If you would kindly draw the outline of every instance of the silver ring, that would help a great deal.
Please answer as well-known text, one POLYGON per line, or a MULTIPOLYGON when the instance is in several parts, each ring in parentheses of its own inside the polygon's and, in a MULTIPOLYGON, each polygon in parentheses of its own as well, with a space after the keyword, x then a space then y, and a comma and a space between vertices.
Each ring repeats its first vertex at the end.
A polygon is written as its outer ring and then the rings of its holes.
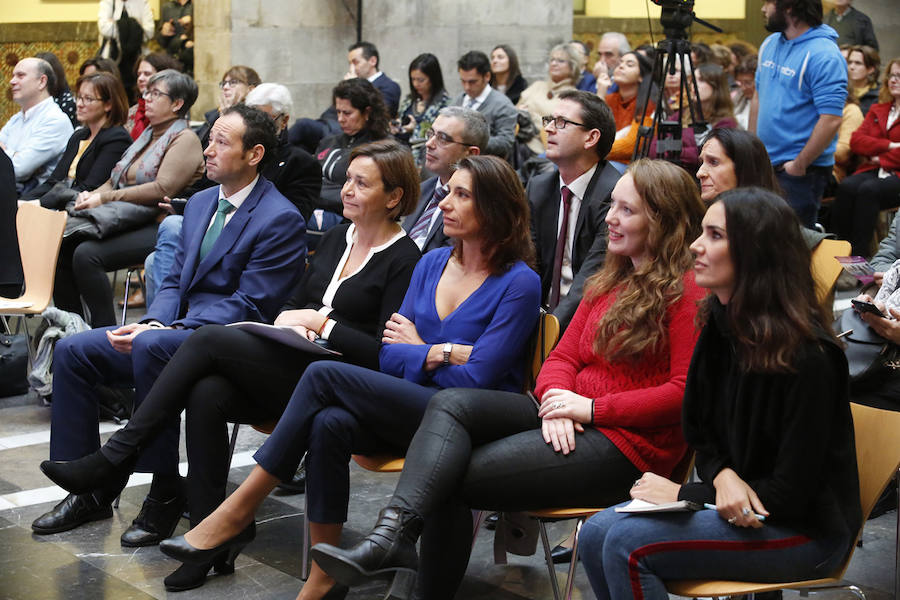
POLYGON ((748 507, 744 507, 742 510, 742 514, 745 516, 749 516, 751 513, 752 512, 750 508, 748 507))
POLYGON ((561 401, 556 401, 552 404, 551 408, 554 409, 560 409, 565 407, 565 402, 561 401))
POLYGON ((737 519, 737 517, 732 517, 728 519, 727 518, 727 522, 732 525, 736 523, 737 519))

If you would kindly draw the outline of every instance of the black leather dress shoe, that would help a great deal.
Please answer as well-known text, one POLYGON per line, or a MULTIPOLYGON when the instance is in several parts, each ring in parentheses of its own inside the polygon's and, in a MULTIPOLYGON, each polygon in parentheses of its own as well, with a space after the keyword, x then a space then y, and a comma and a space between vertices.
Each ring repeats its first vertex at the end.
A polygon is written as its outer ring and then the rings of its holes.
POLYGON ((553 564, 562 564, 571 562, 572 554, 573 552, 571 547, 566 547, 562 545, 556 545, 551 551, 551 556, 553 564))
POLYGON ((294 476, 290 481, 285 481, 278 484, 277 488, 285 495, 300 494, 305 493, 306 479, 305 465, 301 464, 294 476))
POLYGON ((58 504, 50 511, 37 518, 32 524, 32 529, 35 534, 44 535, 61 532, 73 529, 85 523, 112 517, 112 508, 109 503, 101 504, 93 494, 85 494, 81 495, 69 494, 63 501, 58 504))
POLYGON ((139 547, 155 545, 172 535, 181 517, 186 501, 184 497, 176 497, 164 502, 159 501, 147 495, 138 516, 134 520, 132 524, 121 536, 121 545, 125 547, 139 547))

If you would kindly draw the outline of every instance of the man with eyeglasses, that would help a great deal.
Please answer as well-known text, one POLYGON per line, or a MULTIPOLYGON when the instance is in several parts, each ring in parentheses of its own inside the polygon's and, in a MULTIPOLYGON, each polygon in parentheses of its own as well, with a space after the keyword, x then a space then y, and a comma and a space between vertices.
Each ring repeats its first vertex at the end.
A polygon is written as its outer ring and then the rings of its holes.
POLYGON ((55 82, 55 75, 51 66, 44 60, 32 57, 19 61, 14 68, 10 84, 13 101, 22 108, 0 130, 0 147, 12 160, 15 173, 17 193, 22 194, 44 182, 53 171, 65 149, 73 130, 71 122, 54 101, 49 92, 55 82))
POLYGON ((605 219, 610 203, 610 194, 621 174, 605 160, 615 138, 615 122, 611 110, 602 99, 586 91, 569 90, 561 93, 554 113, 542 119, 547 135, 546 157, 558 167, 551 172, 534 176, 529 182, 526 192, 531 209, 531 222, 537 257, 537 270, 541 277, 543 299, 549 311, 559 319, 561 327, 565 328, 573 316, 582 295, 585 280, 602 266, 605 258, 607 229, 605 219))
POLYGON ((515 129, 517 121, 517 111, 506 95, 493 89, 490 85, 491 74, 489 58, 481 51, 470 51, 462 56, 457 63, 459 75, 464 92, 453 101, 452 105, 476 110, 484 116, 490 127, 490 137, 483 153, 505 158, 509 155, 515 140, 515 129))
POLYGON ((404 221, 402 226, 423 253, 433 249, 450 244, 449 238, 444 234, 442 213, 437 204, 448 194, 448 182, 458 162, 468 156, 481 154, 488 144, 489 128, 485 117, 476 111, 458 106, 450 106, 441 110, 431 129, 426 132, 425 167, 436 175, 422 183, 420 200, 415 209, 404 221))

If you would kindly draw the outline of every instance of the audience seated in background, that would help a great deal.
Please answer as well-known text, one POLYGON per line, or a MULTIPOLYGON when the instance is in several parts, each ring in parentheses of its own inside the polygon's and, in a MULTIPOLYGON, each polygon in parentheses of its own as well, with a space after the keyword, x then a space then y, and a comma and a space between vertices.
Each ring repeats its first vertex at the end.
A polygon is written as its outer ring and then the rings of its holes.
MULTIPOLYGON (((473 156, 463 159, 450 181, 451 193, 441 203, 447 233, 456 239, 456 247, 430 251, 416 266, 404 302, 387 324, 379 357, 380 372, 334 361, 321 361, 307 367, 274 431, 254 457, 258 463, 246 480, 219 508, 184 536, 162 543, 161 551, 185 562, 202 562, 203 549, 239 547, 252 540, 254 512, 278 482, 292 476, 305 451, 308 475, 307 500, 311 542, 338 543, 349 500, 349 461, 351 453, 402 452, 410 443, 430 399, 440 388, 463 387, 520 391, 528 341, 538 319, 539 280, 528 264, 534 256, 528 234, 528 211, 521 185, 508 164, 494 156, 473 156)), ((303 599, 335 597, 341 590, 315 566, 300 595, 303 599)))
POLYGON ((311 550, 318 565, 339 582, 356 585, 393 575, 416 582, 416 596, 432 600, 453 599, 464 574, 471 546, 471 508, 517 511, 565 506, 606 506, 627 498, 630 485, 644 470, 670 474, 687 449, 679 431, 685 377, 697 337, 695 322, 697 303, 704 295, 694 282, 688 245, 698 232, 704 209, 692 178, 675 164, 644 159, 634 163, 616 185, 607 219, 610 236, 606 264, 586 285, 585 297, 570 325, 540 371, 534 396, 492 390, 460 389, 436 393, 409 448, 400 481, 371 533, 349 551, 320 543, 311 550), (534 485, 535 473, 541 473, 541 485, 534 485), (414 546, 421 533, 420 555, 414 546))
POLYGON ((767 2, 763 6, 767 29, 773 32, 760 47, 759 62, 756 78, 756 93, 751 105, 749 130, 757 134, 766 146, 788 203, 793 207, 805 227, 812 228, 816 222, 819 205, 833 166, 833 154, 847 92, 847 66, 836 45, 834 30, 822 24, 821 0, 793 0, 789 8, 786 3, 767 2))
POLYGON ((755 87, 755 74, 757 67, 757 55, 753 54, 745 57, 740 62, 735 68, 735 78, 739 87, 737 92, 733 94, 734 110, 735 118, 739 126, 743 129, 748 129, 751 104, 756 92, 755 87))
POLYGON ((0 147, 12 160, 15 172, 17 193, 22 194, 44 182, 52 172, 66 147, 66 143, 73 131, 72 124, 50 95, 50 91, 55 85, 55 74, 48 62, 34 57, 21 60, 15 66, 10 84, 12 99, 21 108, 0 130, 0 147))
POLYGON ((841 182, 847 175, 853 173, 858 166, 859 158, 853 151, 850 144, 853 133, 864 123, 864 116, 858 101, 852 91, 848 93, 842 115, 841 125, 838 134, 838 138, 834 154, 834 164, 832 179, 829 183, 833 194, 834 185, 841 182))
POLYGON ((557 167, 550 172, 531 177, 526 191, 531 211, 532 237, 535 243, 537 260, 536 268, 541 277, 542 301, 559 320, 562 330, 567 327, 581 300, 585 281, 603 266, 607 248, 607 226, 606 219, 610 204, 610 195, 621 174, 605 160, 615 137, 615 125, 611 110, 595 95, 586 92, 570 90, 562 93, 553 112, 545 118, 548 144, 546 156, 557 167))
POLYGON ((414 208, 404 220, 402 226, 416 245, 423 253, 452 243, 443 228, 443 213, 438 204, 450 193, 449 180, 455 170, 457 163, 464 158, 481 154, 488 143, 490 132, 487 122, 482 114, 474 110, 456 106, 443 108, 426 134, 425 168, 435 175, 421 183, 419 200, 414 208))
POLYGON ((862 523, 852 421, 847 392, 847 362, 817 299, 810 269, 810 254, 797 231, 799 223, 789 206, 776 195, 756 189, 738 189, 724 193, 703 218, 703 233, 694 243, 696 283, 712 292, 699 311, 703 326, 686 379, 682 417, 684 438, 694 452, 698 480, 682 485, 666 478, 667 473, 647 468, 631 488, 630 497, 657 504, 684 500, 715 505, 715 509, 675 514, 640 515, 619 513, 610 508, 596 514, 582 527, 580 555, 597 598, 667 600, 666 581, 720 579, 761 582, 813 580, 832 576, 849 552, 862 523))
POLYGON ((322 233, 340 221, 342 212, 341 189, 346 180, 346 173, 352 149, 365 143, 389 138, 389 120, 381 94, 369 81, 359 78, 342 80, 333 90, 333 102, 342 133, 323 139, 315 152, 322 171, 322 183, 320 193, 314 207, 314 212, 307 225, 308 233, 312 235, 308 241, 311 250, 315 248, 322 233))
POLYGON ((397 120, 391 123, 391 133, 398 139, 414 146, 413 152, 417 167, 421 169, 425 161, 425 151, 423 147, 425 136, 441 109, 450 104, 450 98, 445 88, 440 64, 436 56, 425 52, 414 58, 409 67, 409 86, 410 92, 401 102, 397 120))
MULTIPOLYGON (((534 81, 524 90, 516 107, 521 110, 527 111, 535 128, 540 131, 542 125, 542 118, 552 113, 558 101, 559 94, 565 91, 576 89, 574 84, 581 72, 581 66, 580 54, 569 44, 558 44, 552 48, 549 54, 548 73, 548 78, 534 81)), ((543 153, 544 147, 539 137, 535 137, 528 143, 529 149, 538 154, 543 153)))
POLYGON ((193 0, 169 0, 160 7, 159 29, 156 34, 155 39, 164 52, 174 57, 183 64, 186 73, 193 76, 194 46, 193 0))
POLYGON ((132 141, 128 133, 123 126, 128 111, 127 101, 122 84, 117 75, 98 71, 95 75, 81 76, 76 83, 76 101, 78 118, 81 125, 72 135, 58 164, 47 180, 22 196, 22 200, 39 200, 43 207, 61 210, 81 192, 98 188, 109 178, 112 170, 132 141))
MULTIPOLYGON (((304 223, 299 211, 258 173, 267 156, 271 157, 276 141, 272 120, 260 111, 241 105, 233 107, 215 124, 207 151, 209 175, 221 185, 199 193, 186 207, 184 243, 180 246, 174 266, 142 321, 119 328, 95 329, 66 338, 55 346, 51 424, 50 461, 42 462, 42 470, 72 493, 31 525, 37 535, 67 531, 87 522, 112 517, 111 502, 122 490, 132 470, 154 472, 153 481, 141 511, 121 540, 123 547, 151 546, 171 534, 184 508, 184 494, 178 470, 179 413, 168 415, 155 438, 144 446, 140 459, 131 460, 126 472, 100 478, 98 489, 73 487, 64 476, 71 473, 56 461, 71 461, 91 455, 98 449, 96 385, 134 385, 137 410, 170 358, 195 329, 207 324, 241 321, 271 321, 303 273, 305 260, 304 223)), ((148 92, 165 91, 182 103, 180 78, 189 81, 188 76, 164 70, 151 80, 148 92)), ((159 99, 150 97, 148 112, 159 110, 159 99)))
POLYGON ((76 103, 66 78, 65 70, 58 58, 53 52, 38 52, 35 57, 46 61, 51 67, 55 75, 53 85, 48 90, 54 101, 69 119, 73 127, 78 128, 78 121, 76 115, 76 103))
POLYGON ((487 56, 481 51, 470 51, 460 57, 457 62, 458 72, 464 92, 455 98, 452 104, 478 111, 484 116, 490 126, 490 139, 483 153, 507 158, 514 145, 517 116, 515 108, 506 95, 490 87, 491 75, 491 65, 487 56))
POLYGON ((239 64, 231 67, 226 71, 218 85, 221 91, 218 100, 217 107, 204 113, 204 123, 195 131, 204 149, 208 143, 211 128, 221 113, 228 108, 243 101, 249 92, 263 81, 254 69, 239 64))
POLYGON ((144 96, 150 77, 163 70, 170 69, 181 72, 182 66, 178 61, 167 55, 159 53, 151 53, 141 57, 135 68, 135 77, 137 92, 137 102, 129 108, 125 127, 131 135, 132 139, 137 140, 141 134, 149 125, 149 121, 145 113, 146 103, 144 96))
MULTIPOLYGON (((691 126, 691 113, 686 106, 673 115, 671 119, 682 123, 681 141, 682 145, 679 164, 693 174, 699 166, 699 150, 712 128, 737 128, 737 122, 734 117, 733 108, 727 74, 718 64, 706 63, 698 66, 694 71, 697 89, 699 104, 703 119, 707 123, 705 131, 697 132, 691 126)), ((654 138, 651 144, 649 157, 657 158, 657 146, 658 138, 654 138)))
POLYGON ((79 76, 90 75, 99 72, 106 72, 112 74, 121 80, 118 67, 113 60, 97 57, 93 57, 84 61, 79 68, 79 76))
MULTIPOLYGON (((194 527, 225 499, 229 453, 227 441, 220 433, 227 421, 262 423, 279 420, 305 368, 314 361, 328 358, 377 370, 384 323, 399 309, 420 253, 396 223, 396 217, 410 211, 417 196, 418 180, 414 163, 407 150, 394 141, 383 140, 354 148, 348 172, 349 183, 342 189, 347 223, 331 229, 324 237, 292 297, 274 323, 292 327, 301 335, 322 340, 342 356, 322 356, 235 328, 219 326, 204 326, 184 342, 125 428, 116 433, 99 451, 64 468, 88 475, 79 483, 98 489, 102 481, 130 471, 134 456, 151 442, 162 426, 181 411, 187 409, 188 505, 194 527)), ((200 586, 212 566, 222 575, 224 559, 218 559, 201 565, 185 564, 164 580, 169 592, 200 586)), ((310 494, 322 494, 322 477, 331 475, 310 469, 318 489, 310 494)), ((316 438, 326 441, 329 436, 322 431, 316 438)), ((318 445, 309 452, 320 452, 318 445)))
POLYGON ((879 81, 880 58, 876 50, 868 46, 851 46, 847 55, 848 73, 848 86, 858 101, 864 117, 873 103, 878 102, 880 88, 879 81))
POLYGON ((388 115, 393 120, 397 115, 401 92, 400 86, 380 70, 380 58, 376 46, 363 40, 352 45, 348 49, 348 57, 349 69, 344 79, 360 78, 368 80, 382 95, 388 115))
POLYGON ((587 65, 590 51, 585 43, 577 40, 570 41, 571 48, 579 58, 579 69, 575 84, 576 89, 596 93, 596 85, 597 81, 591 70, 587 69, 587 65))
POLYGON ((187 115, 197 96, 197 86, 191 78, 174 70, 165 70, 151 76, 144 94, 149 127, 128 148, 113 169, 108 180, 97 188, 81 192, 70 210, 70 235, 65 238, 59 256, 53 302, 57 307, 83 316, 95 328, 113 325, 116 321, 113 306, 113 292, 106 272, 141 263, 153 249, 157 231, 158 204, 166 197, 172 197, 203 174, 203 153, 196 135, 188 128, 187 115), (75 221, 81 217, 80 225, 93 224, 94 235, 73 232, 75 221))
POLYGON ((527 86, 527 82, 521 73, 517 54, 509 45, 501 44, 493 49, 490 56, 491 72, 490 85, 496 90, 505 94, 512 104, 517 104, 523 91, 527 86))
POLYGON ((895 58, 888 63, 885 73, 886 84, 882 89, 880 97, 881 102, 872 106, 863 123, 851 136, 851 149, 864 161, 854 174, 845 178, 838 187, 833 209, 832 225, 839 237, 850 241, 855 255, 868 256, 870 244, 877 220, 879 211, 900 205, 900 128, 894 126, 900 113, 900 58, 895 58))
POLYGON ((593 73, 599 85, 609 85, 604 93, 611 93, 617 90, 616 84, 609 81, 623 56, 632 50, 626 36, 619 32, 606 32, 601 37, 597 47, 598 60, 594 63, 593 73))
MULTIPOLYGON (((249 92, 244 100, 245 104, 263 111, 270 116, 275 124, 278 144, 271 159, 267 161, 261 172, 264 177, 274 184, 276 189, 299 209, 305 220, 309 218, 319 195, 322 180, 319 164, 313 157, 298 147, 290 145, 287 139, 286 127, 293 109, 293 102, 288 89, 279 84, 262 83, 249 92)), ((170 270, 181 242, 183 215, 171 214, 164 219, 158 229, 155 250, 145 259, 145 285, 147 289, 147 304, 151 303, 158 287, 170 270)))
MULTIPOLYGON (((641 125, 649 126, 652 122, 652 116, 656 106, 651 99, 645 109, 641 101, 642 92, 650 83, 652 64, 642 55, 629 51, 621 59, 614 72, 612 81, 616 84, 618 90, 605 95, 605 100, 612 110, 616 125, 616 138, 611 150, 607 156, 608 160, 624 163, 630 163, 637 139, 638 130, 641 125), (641 122, 641 115, 647 115, 641 122)), ((598 96, 605 88, 602 79, 598 79, 598 96)))
POLYGON ((851 6, 853 0, 834 0, 832 9, 826 17, 825 23, 837 31, 838 37, 836 41, 840 45, 867 45, 878 51, 879 47, 871 19, 865 14, 851 6))

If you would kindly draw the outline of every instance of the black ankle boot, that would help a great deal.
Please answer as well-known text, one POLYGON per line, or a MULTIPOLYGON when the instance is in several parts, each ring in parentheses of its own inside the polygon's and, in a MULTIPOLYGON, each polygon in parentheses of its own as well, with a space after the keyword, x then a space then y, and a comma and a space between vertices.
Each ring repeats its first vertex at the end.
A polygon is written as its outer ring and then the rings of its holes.
POLYGON ((114 465, 98 450, 82 458, 71 461, 43 461, 40 466, 43 473, 60 487, 74 494, 83 494, 91 492, 108 484, 111 479, 129 475, 134 461, 129 461, 121 465, 114 465))
POLYGON ((324 571, 338 582, 352 587, 373 579, 389 579, 395 576, 394 588, 405 588, 394 590, 394 598, 406 597, 411 590, 418 567, 418 558, 415 545, 424 525, 423 518, 405 508, 387 507, 382 510, 374 528, 364 539, 352 548, 345 550, 326 544, 316 544, 312 550, 312 557, 324 571))

